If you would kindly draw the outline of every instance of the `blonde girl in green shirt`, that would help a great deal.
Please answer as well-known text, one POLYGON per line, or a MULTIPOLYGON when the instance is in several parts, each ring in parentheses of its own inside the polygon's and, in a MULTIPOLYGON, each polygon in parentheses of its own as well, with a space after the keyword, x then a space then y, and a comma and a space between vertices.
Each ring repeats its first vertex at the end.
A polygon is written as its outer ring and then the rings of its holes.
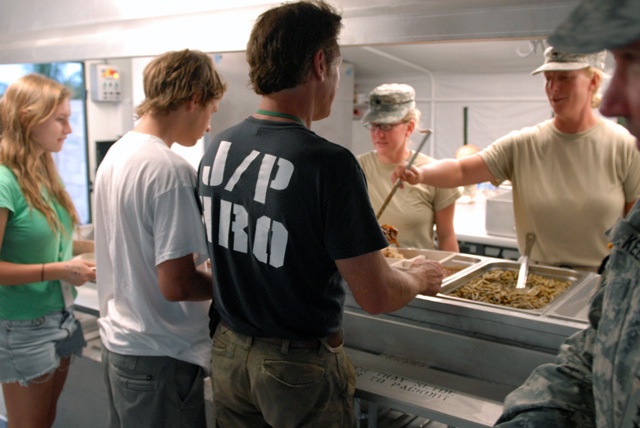
POLYGON ((95 279, 95 265, 89 261, 71 260, 74 248, 80 252, 93 251, 88 243, 73 245, 72 232, 78 218, 69 194, 64 189, 51 154, 60 151, 71 128, 69 123, 70 109, 70 92, 62 85, 41 75, 29 74, 10 85, 0 101, 0 374, 9 427, 51 427, 54 421, 57 401, 66 379, 71 355, 81 353, 84 342, 80 325, 70 309, 76 292, 70 284, 78 286, 95 279))

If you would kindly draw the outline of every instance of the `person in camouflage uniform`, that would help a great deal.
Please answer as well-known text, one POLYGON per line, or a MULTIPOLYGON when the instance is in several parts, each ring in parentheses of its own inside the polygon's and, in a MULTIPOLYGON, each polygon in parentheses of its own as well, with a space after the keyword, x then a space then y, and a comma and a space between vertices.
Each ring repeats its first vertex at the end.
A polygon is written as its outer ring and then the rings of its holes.
MULTIPOLYGON (((606 233, 613 246, 612 254, 606 262, 600 286, 592 301, 589 314, 589 327, 567 339, 562 346, 554 364, 546 364, 536 368, 524 384, 506 397, 503 413, 495 425, 502 428, 525 427, 640 427, 640 205, 636 205, 626 218, 620 220, 606 233)), ((558 48, 573 52, 593 52, 603 49, 611 50, 616 61, 616 68, 600 108, 604 115, 622 117, 626 120, 627 127, 636 138, 640 138, 640 0, 583 0, 551 37, 550 42, 558 48)))

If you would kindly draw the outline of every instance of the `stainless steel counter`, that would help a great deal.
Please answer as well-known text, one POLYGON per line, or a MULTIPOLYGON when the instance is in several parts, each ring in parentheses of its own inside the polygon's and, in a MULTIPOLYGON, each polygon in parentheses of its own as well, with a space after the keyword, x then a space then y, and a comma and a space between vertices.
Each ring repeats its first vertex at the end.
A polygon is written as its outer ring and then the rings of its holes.
MULTIPOLYGON (((433 297, 419 296, 403 309, 390 314, 372 316, 361 309, 351 295, 347 295, 344 325, 347 350, 355 366, 358 377, 356 397, 369 402, 460 428, 490 426, 500 413, 503 398, 526 379, 533 368, 553 360, 560 345, 566 337, 586 326, 589 299, 600 278, 594 273, 570 271, 571 276, 580 280, 572 288, 543 310, 527 311, 469 301, 443 294, 433 297)), ((500 259, 437 251, 403 250, 408 258, 423 253, 442 262, 444 266, 460 270, 448 278, 444 284, 454 284, 471 271, 484 263, 505 261, 500 259)), ((78 288, 77 310, 95 316, 98 310, 97 294, 93 282, 78 288)), ((99 361, 97 331, 84 327, 91 340, 84 356, 99 361)), ((407 268, 402 260, 390 260, 400 268, 407 268)))
MULTIPOLYGON (((408 305, 394 313, 376 316, 365 313, 348 294, 344 326, 347 347, 352 351, 354 363, 359 371, 382 373, 384 379, 404 378, 405 384, 386 382, 387 388, 359 380, 360 397, 383 405, 394 406, 409 413, 419 411, 418 415, 460 427, 489 426, 499 415, 504 397, 523 382, 534 368, 541 364, 553 361, 560 345, 566 337, 586 327, 589 299, 600 278, 597 274, 559 269, 575 280, 573 286, 544 309, 536 310, 525 310, 480 303, 443 294, 433 297, 419 296, 408 305), (446 402, 420 396, 424 390, 445 390, 446 402), (426 387, 407 397, 407 391, 412 389, 406 382, 413 386, 417 381, 426 387)), ((483 258, 476 267, 471 266, 446 280, 444 284, 454 284, 484 263, 508 263, 503 260, 483 258)), ((447 265, 446 256, 442 262, 447 265)))

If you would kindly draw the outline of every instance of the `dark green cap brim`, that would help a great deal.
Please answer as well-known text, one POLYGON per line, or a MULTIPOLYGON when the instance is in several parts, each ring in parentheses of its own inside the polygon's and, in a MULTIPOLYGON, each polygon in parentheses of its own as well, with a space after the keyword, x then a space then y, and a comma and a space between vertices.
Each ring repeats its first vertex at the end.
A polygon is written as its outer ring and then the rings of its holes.
POLYGON ((640 0, 583 0, 569 16, 555 31, 549 38, 549 43, 556 48, 566 51, 580 53, 589 53, 603 50, 620 48, 640 39, 640 0))

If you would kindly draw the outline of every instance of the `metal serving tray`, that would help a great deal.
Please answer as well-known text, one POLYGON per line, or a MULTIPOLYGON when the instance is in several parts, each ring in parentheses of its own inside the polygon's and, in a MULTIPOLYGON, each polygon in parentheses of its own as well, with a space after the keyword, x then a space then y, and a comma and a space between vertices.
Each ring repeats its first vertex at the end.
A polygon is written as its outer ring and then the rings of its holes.
POLYGON ((480 305, 497 308, 501 308, 505 310, 541 315, 563 297, 567 295, 579 284, 592 274, 585 272, 546 266, 534 265, 529 266, 529 273, 538 275, 557 280, 567 280, 571 282, 571 286, 544 307, 536 309, 527 309, 517 308, 505 305, 496 304, 472 300, 450 295, 453 291, 488 272, 496 270, 509 270, 517 273, 520 266, 519 262, 511 261, 505 261, 493 259, 487 260, 469 269, 466 269, 443 284, 442 290, 439 296, 460 301, 471 302, 480 305))
POLYGON ((459 276, 463 275, 474 267, 487 260, 485 257, 454 253, 453 255, 441 262, 444 268, 449 270, 452 273, 446 277, 443 282, 445 284, 450 282, 459 276))
MULTIPOLYGON (((396 263, 406 261, 406 259, 412 259, 418 256, 423 256, 430 260, 441 261, 450 257, 456 253, 445 251, 435 250, 419 249, 402 247, 400 248, 395 248, 396 251, 401 254, 404 258, 387 258, 387 260, 391 265, 395 265, 396 263)), ((400 264, 396 267, 402 267, 400 264)))
POLYGON ((407 269, 416 257, 422 256, 430 260, 439 261, 450 273, 444 280, 449 281, 465 272, 470 268, 488 259, 485 257, 468 255, 452 252, 436 250, 425 250, 410 248, 397 248, 397 251, 405 257, 404 259, 392 258, 386 258, 390 265, 400 269, 407 269))
POLYGON ((588 321, 588 315, 591 299, 596 291, 601 280, 601 276, 593 273, 578 285, 554 301, 545 313, 546 317, 557 318, 572 321, 588 321))

